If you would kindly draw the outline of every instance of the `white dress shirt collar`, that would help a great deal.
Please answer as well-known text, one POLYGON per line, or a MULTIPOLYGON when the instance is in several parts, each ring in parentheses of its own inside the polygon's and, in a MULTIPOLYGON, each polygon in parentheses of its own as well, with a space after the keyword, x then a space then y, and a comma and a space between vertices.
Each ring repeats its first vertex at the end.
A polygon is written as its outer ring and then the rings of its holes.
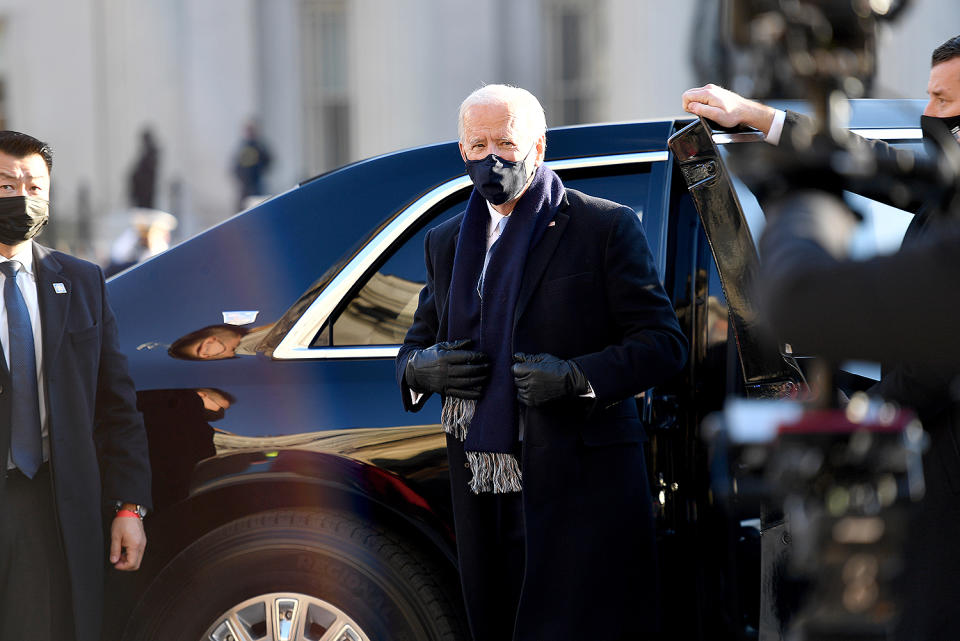
POLYGON ((502 232, 502 227, 498 234, 498 228, 501 222, 510 215, 505 216, 496 211, 493 206, 488 201, 486 202, 490 216, 490 221, 488 225, 486 246, 488 251, 502 232))
POLYGON ((15 260, 20 262, 25 273, 32 275, 34 275, 33 265, 34 261, 33 248, 33 241, 29 240, 23 244, 18 252, 10 259, 0 256, 0 262, 5 262, 9 260, 15 260))

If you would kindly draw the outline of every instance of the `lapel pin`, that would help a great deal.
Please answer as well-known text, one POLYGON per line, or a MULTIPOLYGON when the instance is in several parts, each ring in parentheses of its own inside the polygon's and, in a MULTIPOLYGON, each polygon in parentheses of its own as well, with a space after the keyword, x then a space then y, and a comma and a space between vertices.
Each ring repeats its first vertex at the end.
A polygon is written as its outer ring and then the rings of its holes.
POLYGON ((53 288, 56 294, 65 294, 67 291, 64 283, 60 282, 55 282, 57 283, 53 283, 53 288))
POLYGON ((554 227, 556 224, 556 222, 554 221, 552 221, 548 223, 548 227, 554 227))

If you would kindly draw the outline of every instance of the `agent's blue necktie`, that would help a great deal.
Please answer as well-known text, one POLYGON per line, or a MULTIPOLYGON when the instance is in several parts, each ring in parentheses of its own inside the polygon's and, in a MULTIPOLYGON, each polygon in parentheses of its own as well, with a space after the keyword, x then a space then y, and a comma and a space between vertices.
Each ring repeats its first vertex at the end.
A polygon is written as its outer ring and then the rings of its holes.
POLYGON ((28 308, 16 281, 16 273, 23 267, 19 261, 0 262, 0 270, 5 275, 4 290, 4 303, 6 308, 9 332, 8 346, 12 393, 11 432, 11 454, 13 461, 23 474, 32 479, 42 462, 41 430, 34 337, 28 308))

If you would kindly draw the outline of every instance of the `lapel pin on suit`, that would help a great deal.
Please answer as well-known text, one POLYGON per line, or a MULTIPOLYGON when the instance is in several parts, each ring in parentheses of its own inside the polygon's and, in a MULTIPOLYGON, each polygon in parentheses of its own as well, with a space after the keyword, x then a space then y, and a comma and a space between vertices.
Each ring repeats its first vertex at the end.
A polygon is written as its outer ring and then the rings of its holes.
POLYGON ((53 287, 55 293, 60 294, 65 294, 67 291, 64 283, 60 282, 54 282, 53 287))
POLYGON ((548 223, 548 227, 553 227, 556 225, 556 221, 551 221, 548 223))

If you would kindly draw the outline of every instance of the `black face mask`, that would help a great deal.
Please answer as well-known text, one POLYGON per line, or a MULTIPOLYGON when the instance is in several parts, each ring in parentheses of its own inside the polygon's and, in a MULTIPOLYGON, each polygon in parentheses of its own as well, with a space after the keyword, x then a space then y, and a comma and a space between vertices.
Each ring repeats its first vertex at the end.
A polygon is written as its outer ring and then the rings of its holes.
POLYGON ((514 199, 520 194, 529 177, 526 167, 528 158, 536 146, 536 142, 521 161, 507 161, 493 153, 480 160, 465 160, 466 170, 479 194, 493 205, 501 205, 514 199))
POLYGON ((931 141, 939 145, 940 139, 944 140, 947 133, 956 141, 960 144, 960 115, 942 118, 923 115, 921 117, 921 128, 924 139, 931 141))
POLYGON ((204 421, 208 422, 213 422, 218 421, 224 418, 225 414, 225 408, 222 407, 217 410, 212 410, 204 408, 202 412, 202 416, 204 421))
POLYGON ((35 237, 48 222, 49 214, 49 202, 40 198, 29 196, 0 197, 0 243, 8 245, 15 245, 35 237))

